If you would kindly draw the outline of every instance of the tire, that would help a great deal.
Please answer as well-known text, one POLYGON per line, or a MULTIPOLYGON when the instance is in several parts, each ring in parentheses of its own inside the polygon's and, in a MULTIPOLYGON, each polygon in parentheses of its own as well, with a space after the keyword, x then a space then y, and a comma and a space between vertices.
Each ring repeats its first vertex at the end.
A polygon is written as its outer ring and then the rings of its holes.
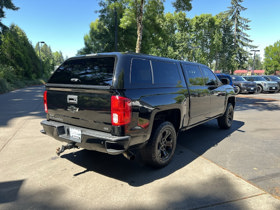
POLYGON ((233 121, 234 111, 233 105, 230 103, 228 103, 226 110, 223 116, 222 116, 217 119, 219 127, 222 129, 229 129, 231 126, 233 121))
POLYGON ((240 88, 239 86, 236 86, 236 90, 235 94, 239 94, 241 89, 240 88))
POLYGON ((177 139, 177 135, 174 126, 169 122, 163 122, 157 127, 155 129, 149 141, 145 147, 140 150, 140 152, 142 159, 146 164, 155 168, 161 168, 169 164, 169 163, 172 159, 173 158, 176 147, 177 139))
POLYGON ((257 85, 256 93, 260 93, 263 92, 263 89, 261 85, 257 85))

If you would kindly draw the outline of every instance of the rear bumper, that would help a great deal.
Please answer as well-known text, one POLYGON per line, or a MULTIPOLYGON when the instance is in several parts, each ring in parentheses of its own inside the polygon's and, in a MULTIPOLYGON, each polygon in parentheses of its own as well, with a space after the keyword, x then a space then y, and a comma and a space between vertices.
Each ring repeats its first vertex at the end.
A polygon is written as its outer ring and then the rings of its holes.
POLYGON ((43 127, 43 130, 41 130, 41 133, 48 135, 60 141, 70 143, 75 143, 78 147, 110 154, 115 155, 121 154, 127 150, 129 146, 130 140, 130 136, 114 136, 109 133, 102 132, 79 127, 53 121, 44 120, 40 123, 43 127), (69 128, 75 129, 80 131, 80 138, 74 138, 70 136, 69 128))

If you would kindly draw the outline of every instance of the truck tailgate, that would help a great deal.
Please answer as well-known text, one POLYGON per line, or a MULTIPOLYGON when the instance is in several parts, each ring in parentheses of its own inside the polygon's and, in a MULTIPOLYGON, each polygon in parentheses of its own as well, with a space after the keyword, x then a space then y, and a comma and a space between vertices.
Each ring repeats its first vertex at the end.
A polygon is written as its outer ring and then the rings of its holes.
POLYGON ((82 88, 52 87, 46 87, 47 95, 48 115, 48 119, 54 121, 61 122, 72 125, 101 131, 106 132, 111 132, 111 93, 109 88, 105 88, 99 87, 83 89, 82 88))

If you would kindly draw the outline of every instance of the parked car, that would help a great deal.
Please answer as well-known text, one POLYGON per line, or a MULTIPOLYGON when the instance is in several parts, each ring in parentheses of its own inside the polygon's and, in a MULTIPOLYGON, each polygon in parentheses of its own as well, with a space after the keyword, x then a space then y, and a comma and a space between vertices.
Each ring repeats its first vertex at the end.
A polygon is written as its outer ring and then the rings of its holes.
POLYGON ((177 139, 177 135, 180 130, 186 130, 213 119, 217 119, 218 126, 223 129, 228 129, 232 126, 235 103, 235 96, 233 88, 225 80, 223 84, 208 67, 201 64, 133 53, 102 53, 75 57, 68 59, 58 68, 47 82, 44 94, 44 106, 46 114, 46 119, 40 123, 43 127, 42 133, 50 136, 59 141, 69 143, 57 150, 57 155, 61 154, 64 150, 78 147, 114 155, 122 154, 129 159, 133 159, 135 150, 139 151, 145 163, 157 168, 166 166, 171 160, 174 155, 177 139))
POLYGON ((273 81, 277 82, 279 87, 278 86, 278 91, 280 91, 280 78, 276 76, 272 75, 264 75, 263 77, 268 81, 273 81))
POLYGON ((255 93, 257 89, 257 85, 256 82, 254 82, 248 81, 241 76, 233 75, 231 75, 232 80, 234 85, 235 85, 236 89, 237 89, 236 94, 243 93, 255 93))
POLYGON ((238 88, 234 85, 231 75, 222 73, 216 73, 217 77, 221 80, 223 79, 227 79, 230 86, 231 85, 234 89, 235 93, 238 94, 238 88))
POLYGON ((264 77, 260 76, 244 76, 245 79, 249 81, 256 82, 257 84, 257 93, 266 92, 277 92, 279 87, 278 88, 278 83, 273 81, 267 81, 264 77))

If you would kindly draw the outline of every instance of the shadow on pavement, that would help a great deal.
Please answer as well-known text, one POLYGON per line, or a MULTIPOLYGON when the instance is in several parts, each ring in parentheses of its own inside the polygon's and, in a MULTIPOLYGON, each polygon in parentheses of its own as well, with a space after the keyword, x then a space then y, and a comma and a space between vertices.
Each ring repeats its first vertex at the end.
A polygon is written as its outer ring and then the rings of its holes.
POLYGON ((168 199, 171 194, 173 198, 177 198, 168 203, 166 209, 203 209, 228 209, 237 210, 246 209, 250 209, 246 202, 242 202, 244 199, 244 193, 241 192, 239 188, 229 181, 226 177, 220 176, 211 177, 203 182, 202 181, 198 182, 194 179, 195 185, 185 186, 180 185, 169 187, 162 189, 160 197, 168 199))
POLYGON ((17 200, 19 191, 24 181, 25 180, 15 180, 17 181, 1 182, 0 183, 0 204, 12 202, 17 200))
MULTIPOLYGON (((112 187, 112 192, 110 197, 93 197, 86 199, 91 196, 86 196, 82 199, 78 197, 68 197, 70 196, 67 188, 61 188, 61 186, 51 187, 40 189, 24 189, 21 193, 13 195, 13 199, 6 200, 7 203, 3 203, 3 198, 0 203, 0 204, 4 204, 3 209, 66 209, 113 209, 222 209, 232 209, 236 210, 247 209, 252 209, 252 202, 256 202, 262 194, 252 194, 242 191, 225 177, 219 175, 209 179, 205 179, 198 181, 194 179, 195 185, 191 182, 184 183, 184 185, 173 185, 159 186, 159 190, 154 192, 154 194, 147 192, 143 198, 147 198, 147 200, 142 200, 139 204, 139 199, 135 199, 135 202, 132 201, 133 197, 125 199, 126 192, 112 187), (150 202, 151 199, 156 202, 152 206, 150 202)), ((16 184, 8 182, 3 184, 8 186, 11 188, 19 189, 23 182, 23 180, 15 181, 16 184)), ((276 203, 269 204, 267 202, 263 204, 271 209, 279 209, 280 206, 276 203)), ((134 191, 130 191, 133 193, 138 194, 134 191)))
POLYGON ((280 104, 278 100, 272 99, 251 98, 249 98, 251 97, 237 97, 236 100, 237 103, 236 104, 235 111, 244 111, 249 110, 266 111, 275 111, 280 109, 280 104))
POLYGON ((243 122, 234 120, 231 128, 227 130, 220 129, 217 125, 216 120, 213 120, 193 128, 187 131, 180 133, 179 142, 181 145, 189 149, 193 152, 199 156, 203 154, 212 147, 216 146, 223 140, 230 135, 235 132, 244 132, 244 131, 240 129, 245 123, 243 122))
POLYGON ((10 120, 21 117, 28 116, 44 117, 43 96, 44 86, 32 86, 34 87, 30 87, 22 89, 21 89, 8 93, 0 95, 0 127, 5 126, 7 126, 10 120))
POLYGON ((245 123, 238 121, 234 121, 232 128, 229 130, 222 130, 218 128, 217 123, 213 124, 202 125, 188 131, 181 133, 178 138, 178 144, 173 161, 166 167, 162 169, 153 169, 144 165, 138 155, 135 161, 129 161, 122 156, 123 155, 115 156, 109 155, 92 151, 80 150, 74 153, 70 153, 60 156, 78 165, 86 169, 85 170, 73 175, 76 176, 91 171, 125 182, 132 186, 138 187, 163 178, 186 166, 198 157, 198 156, 191 151, 187 149, 191 145, 199 141, 197 145, 199 149, 199 152, 195 151, 199 155, 206 151, 220 142, 229 135, 239 129, 245 123), (179 146, 181 146, 187 147, 185 148, 179 146))

